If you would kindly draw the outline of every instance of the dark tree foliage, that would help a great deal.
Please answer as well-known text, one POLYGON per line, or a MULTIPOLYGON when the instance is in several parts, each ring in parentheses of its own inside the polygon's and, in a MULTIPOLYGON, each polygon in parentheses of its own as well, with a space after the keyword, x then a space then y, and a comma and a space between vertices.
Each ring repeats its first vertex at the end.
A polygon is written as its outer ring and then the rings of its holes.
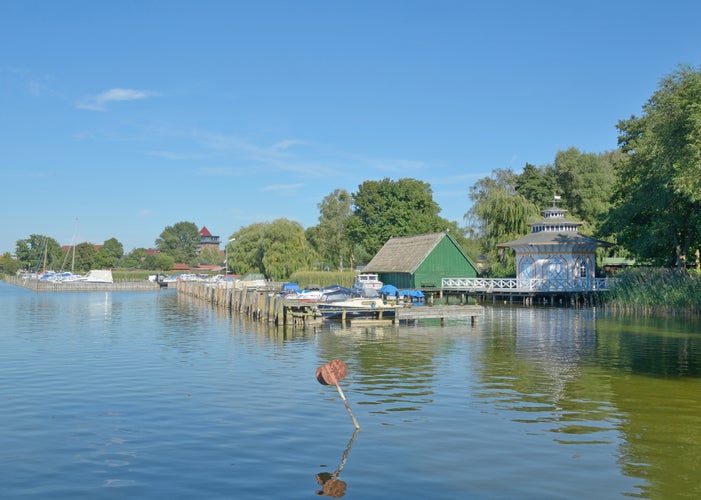
POLYGON ((386 178, 380 181, 365 181, 352 196, 354 211, 348 221, 347 230, 352 242, 361 246, 368 254, 373 255, 380 249, 389 238, 415 235, 449 230, 454 231, 455 235, 461 235, 457 225, 439 216, 440 208, 433 199, 431 185, 415 179, 405 178, 394 181, 386 178))
POLYGON ((557 180, 552 166, 547 165, 539 168, 527 162, 521 174, 516 177, 514 184, 516 192, 540 209, 544 209, 550 205, 553 199, 554 194, 558 192, 557 180))
POLYGON ((684 267, 690 255, 696 253, 701 245, 701 71, 687 66, 682 66, 661 81, 658 89, 643 107, 643 115, 618 122, 619 145, 628 158, 617 166, 618 175, 613 196, 613 207, 609 212, 600 233, 612 236, 638 259, 660 265, 684 267))
POLYGON ((48 269, 59 269, 62 261, 62 255, 61 248, 56 240, 47 236, 36 234, 32 234, 26 239, 17 241, 15 253, 16 258, 21 262, 23 268, 30 270, 41 270, 45 267, 48 269))
POLYGON ((282 218, 269 223, 256 223, 242 228, 233 235, 234 239, 228 246, 228 269, 238 274, 255 273, 263 273, 268 278, 279 280, 285 279, 295 272, 301 269, 310 269, 315 258, 315 254, 306 239, 304 229, 299 223, 282 218))
POLYGON ((516 191, 516 183, 518 176, 510 169, 496 169, 492 175, 479 180, 470 189, 471 208, 465 216, 473 236, 479 243, 479 247, 486 260, 486 273, 495 276, 509 276, 515 273, 513 252, 497 252, 496 245, 518 238, 528 232, 528 223, 538 219, 538 209, 532 202, 516 191))
POLYGON ((333 269, 340 269, 353 266, 353 259, 352 244, 347 232, 347 224, 352 212, 351 204, 352 200, 350 193, 343 189, 336 189, 322 200, 317 206, 320 212, 318 225, 308 229, 306 233, 308 239, 316 250, 321 260, 322 268, 327 266, 333 269))
POLYGON ((610 207, 610 201, 616 179, 615 171, 616 165, 622 161, 622 156, 620 152, 592 153, 583 153, 574 147, 556 153, 555 164, 553 170, 557 182, 556 187, 557 194, 561 195, 564 205, 570 212, 570 216, 583 222, 581 232, 592 233, 598 226, 600 220, 610 207))
POLYGON ((155 242, 157 249, 161 252, 172 257, 175 261, 194 265, 197 259, 197 251, 200 240, 198 227, 193 222, 179 222, 172 226, 167 226, 155 242))
POLYGON ((94 268, 101 269, 115 268, 124 254, 123 245, 115 238, 110 238, 104 242, 104 243, 98 251, 93 264, 94 268))

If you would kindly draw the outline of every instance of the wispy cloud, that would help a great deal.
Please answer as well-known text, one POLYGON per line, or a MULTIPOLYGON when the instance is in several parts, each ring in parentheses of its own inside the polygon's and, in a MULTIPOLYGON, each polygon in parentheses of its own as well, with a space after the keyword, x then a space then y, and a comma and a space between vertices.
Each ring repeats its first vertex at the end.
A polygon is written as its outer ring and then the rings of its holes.
POLYGON ((233 167, 200 167, 193 172, 198 175, 207 176, 217 177, 236 176, 241 174, 246 171, 241 168, 233 167))
POLYGON ((108 104, 112 102, 121 101, 129 101, 145 99, 157 95, 155 92, 132 89, 114 88, 96 95, 87 96, 79 100, 76 104, 76 108, 97 111, 105 111, 108 104))
POLYGON ((422 170, 426 165, 425 163, 421 161, 401 159, 369 159, 368 164, 374 168, 379 170, 391 172, 403 172, 422 170))
POLYGON ((229 153, 241 159, 278 170, 288 171, 300 175, 318 177, 331 174, 335 171, 324 165, 308 161, 302 152, 295 151, 294 146, 306 145, 307 146, 314 146, 306 141, 295 139, 287 139, 279 141, 271 145, 259 145, 238 136, 221 134, 199 129, 190 132, 190 137, 208 149, 217 151, 221 153, 229 153))
POLYGON ((286 191, 295 190, 303 187, 305 185, 302 183, 295 183, 293 184, 285 184, 271 185, 265 186, 260 190, 265 191, 286 191))
POLYGON ((28 92, 32 97, 43 97, 45 96, 62 98, 59 93, 54 87, 56 84, 56 79, 50 75, 38 75, 25 68, 12 66, 0 66, 0 80, 7 81, 18 88, 28 92))
POLYGON ((155 150, 146 152, 150 156, 152 156, 169 160, 199 160, 207 158, 212 155, 200 153, 186 153, 176 152, 164 150, 155 150))
POLYGON ((305 143, 304 141, 298 140, 283 140, 273 145, 272 148, 274 150, 285 150, 297 145, 301 145, 305 143))

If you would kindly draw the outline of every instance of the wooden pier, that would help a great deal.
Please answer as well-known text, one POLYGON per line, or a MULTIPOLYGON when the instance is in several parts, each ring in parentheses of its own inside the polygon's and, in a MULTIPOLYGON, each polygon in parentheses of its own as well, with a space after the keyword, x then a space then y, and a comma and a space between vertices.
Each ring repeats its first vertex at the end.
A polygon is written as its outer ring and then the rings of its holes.
POLYGON ((476 324, 479 318, 483 313, 483 307, 476 305, 433 305, 435 306, 423 305, 425 306, 401 308, 397 317, 398 323, 403 321, 408 323, 423 319, 439 319, 443 326, 448 319, 462 319, 469 320, 472 325, 476 324))
MULTIPOLYGON (((276 325, 303 326, 320 323, 325 320, 314 302, 304 302, 293 299, 286 299, 272 290, 267 290, 227 287, 222 285, 193 282, 179 282, 177 288, 178 293, 199 299, 229 310, 236 314, 260 321, 272 323, 276 325)), ((473 305, 423 305, 410 307, 388 307, 381 310, 373 309, 362 311, 339 308, 338 313, 341 323, 372 325, 397 325, 403 322, 407 324, 426 319, 439 319, 443 326, 448 319, 467 319, 474 325, 483 313, 483 306, 473 305), (361 316, 350 315, 359 312, 367 312, 361 316)))

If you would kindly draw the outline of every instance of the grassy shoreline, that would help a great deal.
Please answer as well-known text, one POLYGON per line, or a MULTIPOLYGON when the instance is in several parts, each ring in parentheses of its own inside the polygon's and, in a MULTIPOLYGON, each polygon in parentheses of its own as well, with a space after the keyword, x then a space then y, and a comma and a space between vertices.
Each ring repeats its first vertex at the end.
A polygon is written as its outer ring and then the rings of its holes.
POLYGON ((632 312, 650 314, 684 314, 697 315, 701 314, 701 274, 695 271, 653 268, 638 268, 623 271, 610 281, 611 290, 604 299, 604 307, 613 311, 632 312))

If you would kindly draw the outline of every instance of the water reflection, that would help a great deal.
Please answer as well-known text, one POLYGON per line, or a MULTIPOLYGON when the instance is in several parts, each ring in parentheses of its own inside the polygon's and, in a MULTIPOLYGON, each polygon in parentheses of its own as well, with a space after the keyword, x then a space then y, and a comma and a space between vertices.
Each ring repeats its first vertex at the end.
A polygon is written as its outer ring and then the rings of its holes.
POLYGON ((339 479, 340 474, 345 466, 354 441, 358 433, 358 429, 356 429, 352 435, 343 453, 341 461, 335 471, 331 473, 326 471, 323 471, 316 474, 317 484, 322 488, 316 491, 317 495, 327 496, 333 498, 339 498, 344 496, 347 489, 347 483, 339 479))
POLYGON ((412 337, 402 334, 407 330, 377 327, 361 327, 349 329, 336 326, 325 331, 320 341, 320 351, 324 357, 345 359, 349 366, 352 380, 357 386, 355 390, 355 403, 369 408, 370 413, 379 415, 397 412, 415 412, 432 403, 437 374, 437 365, 441 356, 440 352, 449 340, 431 335, 412 337))
POLYGON ((456 498, 533 497, 593 497, 698 498, 701 491, 701 323, 691 318, 650 319, 608 315, 591 309, 488 307, 478 324, 345 328, 330 326, 283 329, 247 319, 169 291, 151 293, 37 294, 0 285, 0 368, 3 378, 1 415, 7 442, 0 452, 8 469, 1 488, 7 497, 19 497, 35 484, 47 485, 34 498, 93 498, 91 487, 127 487, 131 497, 154 498, 191 492, 191 496, 264 498, 259 485, 273 477, 289 497, 302 498, 313 491, 324 496, 380 496, 456 498), (320 431, 333 436, 350 428, 336 395, 320 393, 312 374, 320 362, 342 358, 350 369, 343 387, 368 439, 341 441, 327 453, 342 460, 319 468, 319 457, 313 452, 320 431))
POLYGON ((507 311, 494 309, 487 312, 489 326, 482 358, 478 364, 480 381, 475 395, 497 415, 506 415, 514 422, 528 425, 530 433, 554 434, 554 441, 565 446, 617 445, 622 470, 627 476, 641 478, 636 495, 653 498, 695 498, 701 495, 701 409, 701 336, 698 322, 693 319, 630 318, 611 316, 598 317, 595 310, 568 310, 518 309, 507 311))

